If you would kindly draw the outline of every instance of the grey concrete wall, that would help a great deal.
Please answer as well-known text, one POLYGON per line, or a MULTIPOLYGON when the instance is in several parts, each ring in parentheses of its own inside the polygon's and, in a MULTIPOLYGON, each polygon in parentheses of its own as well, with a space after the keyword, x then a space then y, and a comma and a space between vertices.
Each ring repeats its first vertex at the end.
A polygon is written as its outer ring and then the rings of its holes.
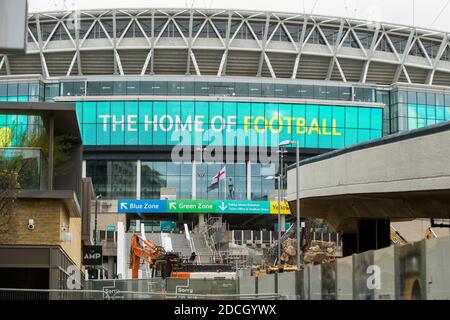
POLYGON ((437 299, 442 300, 450 300, 450 257, 449 253, 450 247, 450 237, 446 237, 444 238, 433 239, 425 242, 426 252, 426 270, 427 296, 428 301, 437 299))

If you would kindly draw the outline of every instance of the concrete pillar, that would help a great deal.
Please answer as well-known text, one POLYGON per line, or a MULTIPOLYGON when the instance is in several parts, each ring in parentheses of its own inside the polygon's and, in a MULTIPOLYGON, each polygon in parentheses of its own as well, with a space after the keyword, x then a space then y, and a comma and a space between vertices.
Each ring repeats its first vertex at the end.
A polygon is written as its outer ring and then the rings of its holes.
POLYGON ((136 199, 141 199, 141 160, 137 160, 137 167, 136 174, 137 172, 136 181, 136 199))
POLYGON ((86 170, 86 160, 83 160, 82 163, 82 178, 86 178, 87 173, 86 170))
POLYGON ((204 213, 199 213, 198 216, 198 227, 201 232, 204 229, 205 225, 205 217, 204 213))
POLYGON ((249 160, 247 163, 247 190, 247 200, 252 200, 251 197, 251 175, 252 177, 251 170, 251 163, 249 160))
POLYGON ((285 228, 286 222, 286 216, 284 215, 280 215, 280 224, 281 232, 285 232, 286 230, 286 226, 285 228))
POLYGON ((114 256, 108 256, 108 279, 113 279, 114 275, 114 256))
POLYGON ((125 244, 125 233, 124 226, 123 222, 118 222, 117 231, 117 274, 121 279, 127 278, 128 270, 128 268, 125 255, 126 251, 125 244))
POLYGON ((192 199, 195 200, 196 198, 196 175, 197 177, 196 168, 196 162, 195 159, 192 163, 192 199))
POLYGON ((49 119, 48 138, 48 190, 52 191, 53 190, 54 162, 54 117, 50 115, 49 119))

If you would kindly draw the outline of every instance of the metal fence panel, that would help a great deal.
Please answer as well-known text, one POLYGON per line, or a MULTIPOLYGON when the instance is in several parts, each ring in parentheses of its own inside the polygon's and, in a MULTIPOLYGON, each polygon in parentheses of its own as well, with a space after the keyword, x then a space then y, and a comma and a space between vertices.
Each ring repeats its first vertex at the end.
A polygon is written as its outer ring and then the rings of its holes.
POLYGON ((395 300, 395 274, 394 251, 394 246, 374 251, 374 264, 378 267, 381 274, 380 283, 380 287, 375 289, 375 300, 395 300))
POLYGON ((277 292, 282 295, 287 297, 287 299, 292 300, 293 300, 297 299, 296 284, 296 273, 294 272, 284 272, 278 274, 278 290, 277 292))
POLYGON ((353 258, 354 257, 350 256, 337 260, 336 268, 337 282, 337 300, 353 300, 353 258))

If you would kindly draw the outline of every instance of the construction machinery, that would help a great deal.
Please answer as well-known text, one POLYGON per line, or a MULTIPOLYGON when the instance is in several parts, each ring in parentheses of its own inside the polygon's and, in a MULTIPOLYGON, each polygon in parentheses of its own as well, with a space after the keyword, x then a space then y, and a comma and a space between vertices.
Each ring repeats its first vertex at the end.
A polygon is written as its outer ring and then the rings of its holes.
POLYGON ((141 261, 145 264, 147 270, 151 272, 151 277, 156 277, 160 276, 164 279, 169 277, 196 278, 222 278, 231 274, 236 274, 232 272, 232 266, 227 264, 194 264, 195 254, 188 259, 183 259, 178 253, 170 252, 166 252, 164 248, 153 243, 137 234, 133 234, 131 238, 130 255, 130 267, 132 271, 132 278, 135 279, 139 277, 139 272, 141 261))
POLYGON ((130 254, 130 267, 132 271, 132 278, 134 279, 138 278, 139 268, 142 259, 148 268, 149 267, 152 273, 152 277, 160 274, 162 278, 166 278, 170 276, 173 271, 181 271, 182 261, 180 257, 177 253, 165 252, 164 248, 156 245, 150 241, 144 239, 137 234, 133 234, 131 239, 130 254))

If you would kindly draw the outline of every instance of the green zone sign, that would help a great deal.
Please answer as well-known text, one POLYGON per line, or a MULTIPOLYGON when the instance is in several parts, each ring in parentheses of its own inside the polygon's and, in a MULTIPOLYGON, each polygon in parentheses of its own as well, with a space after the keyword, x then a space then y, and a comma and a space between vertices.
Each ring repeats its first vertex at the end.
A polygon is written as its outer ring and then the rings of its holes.
MULTIPOLYGON (((118 213, 201 213, 222 214, 263 215, 278 214, 278 201, 245 201, 223 200, 118 200, 118 213)), ((283 202, 280 208, 280 214, 285 215, 290 215, 291 213, 288 202, 283 202)))
POLYGON ((168 200, 167 203, 167 212, 184 213, 210 213, 215 212, 216 205, 216 201, 210 200, 168 200))

